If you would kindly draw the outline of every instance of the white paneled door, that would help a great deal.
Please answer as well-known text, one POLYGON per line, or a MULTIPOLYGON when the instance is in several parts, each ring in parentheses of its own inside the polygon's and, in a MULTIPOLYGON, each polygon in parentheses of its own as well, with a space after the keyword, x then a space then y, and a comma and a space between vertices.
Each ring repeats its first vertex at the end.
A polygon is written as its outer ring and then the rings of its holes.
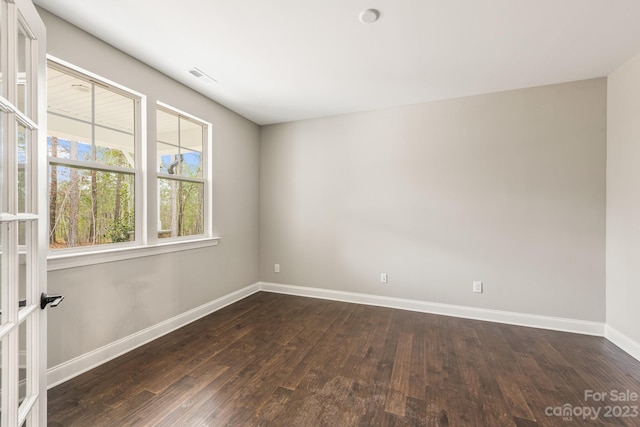
POLYGON ((44 210, 47 206, 46 163, 45 87, 46 53, 45 27, 30 0, 0 0, 0 203, 0 338, 1 342, 0 373, 0 419, 2 427, 46 425, 46 311, 41 310, 41 296, 46 287, 47 217, 44 210))

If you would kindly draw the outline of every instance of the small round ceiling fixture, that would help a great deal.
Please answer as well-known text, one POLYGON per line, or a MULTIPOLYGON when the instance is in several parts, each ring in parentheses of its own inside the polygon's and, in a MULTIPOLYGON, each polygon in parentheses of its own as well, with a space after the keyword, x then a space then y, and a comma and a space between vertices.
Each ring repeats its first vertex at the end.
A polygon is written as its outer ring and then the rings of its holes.
POLYGON ((375 22, 379 19, 380 15, 380 14, 379 10, 375 9, 366 9, 360 13, 359 18, 362 23, 365 23, 370 24, 375 22))

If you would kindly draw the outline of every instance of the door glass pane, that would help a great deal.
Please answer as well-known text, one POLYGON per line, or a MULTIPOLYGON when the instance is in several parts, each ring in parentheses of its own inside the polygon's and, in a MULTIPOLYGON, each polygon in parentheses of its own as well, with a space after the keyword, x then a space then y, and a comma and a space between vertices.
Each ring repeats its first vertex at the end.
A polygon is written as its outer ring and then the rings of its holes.
MULTIPOLYGON (((8 224, 6 223, 0 223, 0 289, 3 289, 6 285, 4 278, 5 271, 6 265, 5 267, 6 260, 5 253, 5 249, 7 244, 6 239, 8 228, 7 230, 8 224)), ((0 326, 4 323, 5 318, 2 312, 2 292, 0 292, 0 326)))
POLYGON ((31 53, 31 40, 21 24, 18 27, 17 54, 17 105, 19 110, 29 116, 30 100, 31 85, 29 72, 31 53))
POLYGON ((55 249, 102 244, 126 242, 134 239, 135 223, 134 186, 134 175, 52 165, 50 169, 50 214, 53 226, 50 233, 50 248, 55 249))
POLYGON ((33 228, 35 223, 31 222, 22 221, 18 223, 18 234, 19 256, 18 274, 19 280, 19 299, 22 301, 26 299, 27 288, 30 284, 30 278, 27 276, 28 272, 27 267, 30 263, 29 252, 33 228))
POLYGON ((4 158, 3 154, 4 150, 3 148, 4 144, 3 138, 4 132, 4 124, 6 113, 0 111, 0 212, 5 212, 4 202, 3 199, 4 199, 3 195, 5 190, 4 187, 4 158))
POLYGON ((19 123, 17 125, 17 153, 18 175, 18 212, 23 213, 30 212, 31 207, 29 191, 30 167, 28 160, 30 156, 31 145, 29 139, 29 134, 25 126, 24 126, 19 123))
POLYGON ((158 178, 160 205, 160 220, 158 236, 159 238, 186 236, 202 234, 204 231, 204 205, 203 201, 204 189, 204 183, 190 182, 158 178))
MULTIPOLYGON (((5 96, 4 91, 4 80, 2 72, 4 63, 5 63, 6 58, 0 53, 0 96, 5 96)), ((3 40, 5 36, 5 31, 0 31, 0 46, 2 46, 3 40)), ((3 8, 0 7, 0 22, 4 22, 3 19, 2 12, 3 8)))
MULTIPOLYGON (((4 391, 2 389, 2 378, 4 373, 0 362, 0 397, 4 391)), ((0 346, 0 360, 2 360, 2 354, 5 350, 6 352, 6 344, 3 340, 3 342, 0 346)))
POLYGON ((18 368, 19 366, 18 379, 19 403, 20 405, 27 396, 29 391, 27 385, 32 373, 28 363, 31 349, 28 343, 28 331, 29 326, 32 322, 29 319, 21 323, 19 327, 19 344, 18 348, 19 352, 18 359, 18 368))

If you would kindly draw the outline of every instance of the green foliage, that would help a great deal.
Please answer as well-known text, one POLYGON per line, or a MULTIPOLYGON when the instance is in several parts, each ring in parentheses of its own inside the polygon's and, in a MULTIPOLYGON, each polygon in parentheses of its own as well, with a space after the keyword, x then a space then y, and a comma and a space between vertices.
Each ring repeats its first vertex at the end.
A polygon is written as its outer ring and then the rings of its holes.
POLYGON ((159 225, 162 230, 171 230, 171 237, 195 235, 203 233, 204 185, 200 183, 197 183, 167 179, 159 179, 158 183, 160 191, 160 223, 159 225))
POLYGON ((106 237, 113 243, 126 242, 130 240, 130 233, 134 231, 134 225, 133 216, 129 213, 127 213, 121 217, 115 220, 106 227, 106 237))
MULTIPOLYGON (((130 235, 135 229, 135 205, 134 198, 135 178, 133 174, 97 171, 92 179, 92 170, 61 166, 50 167, 50 174, 56 174, 57 179, 55 205, 55 222, 53 226, 51 247, 56 248, 125 242, 130 240, 130 235), (95 180, 95 195, 92 190, 94 178, 95 180)), ((123 156, 117 151, 105 151, 102 155, 112 157, 108 162, 117 164, 123 156)))
MULTIPOLYGON (((57 177, 54 202, 55 218, 51 233, 51 248, 59 248, 128 242, 135 229, 135 202, 134 198, 135 178, 134 174, 101 171, 97 171, 92 179, 92 170, 58 165, 50 167, 49 173, 57 177), (95 181, 95 192, 92 190, 95 181)), ((168 230, 170 236, 175 237, 202 234, 204 221, 204 183, 166 179, 159 179, 159 225, 162 230, 168 230)), ((99 146, 97 156, 106 164, 125 166, 125 156, 117 150, 101 150, 99 146)), ((183 164, 186 176, 198 176, 201 168, 183 164)), ((61 143, 57 148, 59 154, 62 150, 61 143)))

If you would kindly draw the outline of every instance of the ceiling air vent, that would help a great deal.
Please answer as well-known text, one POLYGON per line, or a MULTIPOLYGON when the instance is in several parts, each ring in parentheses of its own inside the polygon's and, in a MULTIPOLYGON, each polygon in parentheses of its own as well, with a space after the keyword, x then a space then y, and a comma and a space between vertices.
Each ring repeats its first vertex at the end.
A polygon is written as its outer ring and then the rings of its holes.
POLYGON ((196 77, 208 83, 213 83, 218 81, 212 77, 196 67, 193 68, 189 70, 189 74, 190 73, 196 77))

